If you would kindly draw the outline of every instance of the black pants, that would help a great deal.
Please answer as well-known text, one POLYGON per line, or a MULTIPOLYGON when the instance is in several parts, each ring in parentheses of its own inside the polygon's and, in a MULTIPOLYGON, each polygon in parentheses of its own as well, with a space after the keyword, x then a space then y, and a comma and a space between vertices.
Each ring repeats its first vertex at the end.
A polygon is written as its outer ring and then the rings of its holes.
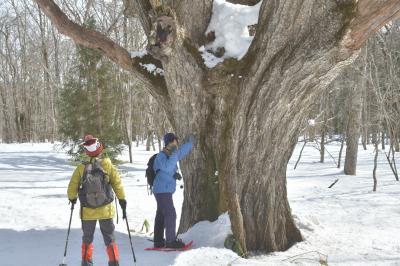
MULTIPOLYGON (((114 233, 115 226, 113 222, 113 219, 105 219, 103 220, 99 220, 100 228, 100 229, 102 233, 105 245, 107 246, 109 245, 115 240, 114 233)), ((95 229, 96 227, 97 220, 82 220, 82 227, 83 235, 82 240, 84 244, 89 244, 93 242, 95 229)))

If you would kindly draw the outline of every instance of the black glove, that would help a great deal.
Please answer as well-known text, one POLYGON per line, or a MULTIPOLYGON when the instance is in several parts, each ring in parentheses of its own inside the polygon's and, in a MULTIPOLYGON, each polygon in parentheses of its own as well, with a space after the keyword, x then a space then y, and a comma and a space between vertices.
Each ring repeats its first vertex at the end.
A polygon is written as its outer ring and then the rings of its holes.
POLYGON ((77 198, 73 199, 69 199, 69 202, 73 205, 75 205, 77 201, 77 198))
POLYGON ((120 205, 123 212, 123 219, 126 219, 127 215, 126 216, 126 211, 127 201, 124 199, 119 199, 119 205, 120 205))
POLYGON ((125 199, 119 199, 119 205, 120 205, 122 210, 126 210, 127 202, 125 199))
POLYGON ((176 172, 174 175, 174 178, 177 180, 181 180, 182 179, 182 175, 181 177, 180 173, 176 172))

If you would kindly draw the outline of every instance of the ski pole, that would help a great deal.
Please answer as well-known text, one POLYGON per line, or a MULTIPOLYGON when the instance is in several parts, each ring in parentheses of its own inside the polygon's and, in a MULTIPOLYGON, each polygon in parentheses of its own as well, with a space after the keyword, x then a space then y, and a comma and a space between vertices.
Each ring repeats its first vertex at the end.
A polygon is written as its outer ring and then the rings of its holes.
POLYGON ((62 262, 63 263, 58 266, 68 266, 65 263, 67 251, 67 249, 69 237, 70 232, 71 224, 73 213, 75 203, 70 203, 72 204, 71 207, 71 211, 70 216, 68 229, 67 234, 65 246, 64 255, 62 262))
POLYGON ((136 265, 136 258, 135 253, 133 247, 131 235, 129 226, 126 212, 126 209, 123 209, 123 219, 125 219, 128 233, 130 242, 131 250, 132 252, 135 265, 136 265))

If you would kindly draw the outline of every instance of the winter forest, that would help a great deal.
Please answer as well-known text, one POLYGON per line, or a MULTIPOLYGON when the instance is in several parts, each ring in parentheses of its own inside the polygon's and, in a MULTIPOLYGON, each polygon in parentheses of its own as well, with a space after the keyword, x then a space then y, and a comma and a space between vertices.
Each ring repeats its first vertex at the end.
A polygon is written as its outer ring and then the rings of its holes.
POLYGON ((290 265, 400 265, 400 186, 398 168, 400 161, 400 16, 400 0, 0 0, 0 266, 82 266, 173 265, 177 266, 290 265))

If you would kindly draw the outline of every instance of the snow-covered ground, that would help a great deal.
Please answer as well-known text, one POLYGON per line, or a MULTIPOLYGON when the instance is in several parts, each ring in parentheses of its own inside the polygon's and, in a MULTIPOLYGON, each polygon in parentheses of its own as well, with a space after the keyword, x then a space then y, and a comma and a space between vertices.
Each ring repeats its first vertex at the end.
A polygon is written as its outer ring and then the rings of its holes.
MULTIPOLYGON (((288 194, 293 213, 305 240, 285 252, 254 256, 247 260, 241 259, 231 251, 223 248, 224 239, 230 231, 229 219, 226 214, 213 223, 204 221, 198 224, 182 237, 185 240, 193 239, 196 243, 192 250, 185 252, 157 253, 143 250, 152 244, 146 239, 151 235, 140 231, 146 218, 152 227, 155 210, 155 201, 147 192, 144 172, 147 160, 155 152, 146 152, 142 146, 134 149, 134 163, 120 166, 128 200, 128 212, 130 227, 136 231, 133 235, 133 242, 138 261, 137 265, 177 265, 181 266, 196 265, 319 265, 318 259, 327 255, 329 265, 400 265, 400 185, 393 177, 383 155, 380 156, 378 168, 378 192, 372 193, 373 147, 364 152, 360 147, 358 175, 354 177, 343 175, 341 170, 336 167, 328 155, 324 164, 319 163, 319 152, 310 146, 305 148, 302 159, 297 169, 292 169, 301 147, 297 148, 288 167, 288 194), (339 181, 332 189, 327 188, 338 177, 339 181)), ((69 165, 66 155, 56 146, 49 144, 0 144, 0 266, 54 266, 61 263, 69 215, 69 206, 66 199, 66 189, 73 167, 69 165)), ((79 266, 81 234, 78 211, 74 212, 67 261, 69 266, 79 266)), ((133 265, 125 224, 121 220, 116 227, 122 266, 133 265)), ((100 232, 96 230, 94 255, 95 265, 105 266, 107 260, 100 232)), ((174 198, 179 217, 183 197, 182 190, 178 188, 174 198)), ((336 158, 339 147, 334 143, 326 147, 336 158)), ((122 159, 127 160, 127 154, 123 154, 122 159)))

